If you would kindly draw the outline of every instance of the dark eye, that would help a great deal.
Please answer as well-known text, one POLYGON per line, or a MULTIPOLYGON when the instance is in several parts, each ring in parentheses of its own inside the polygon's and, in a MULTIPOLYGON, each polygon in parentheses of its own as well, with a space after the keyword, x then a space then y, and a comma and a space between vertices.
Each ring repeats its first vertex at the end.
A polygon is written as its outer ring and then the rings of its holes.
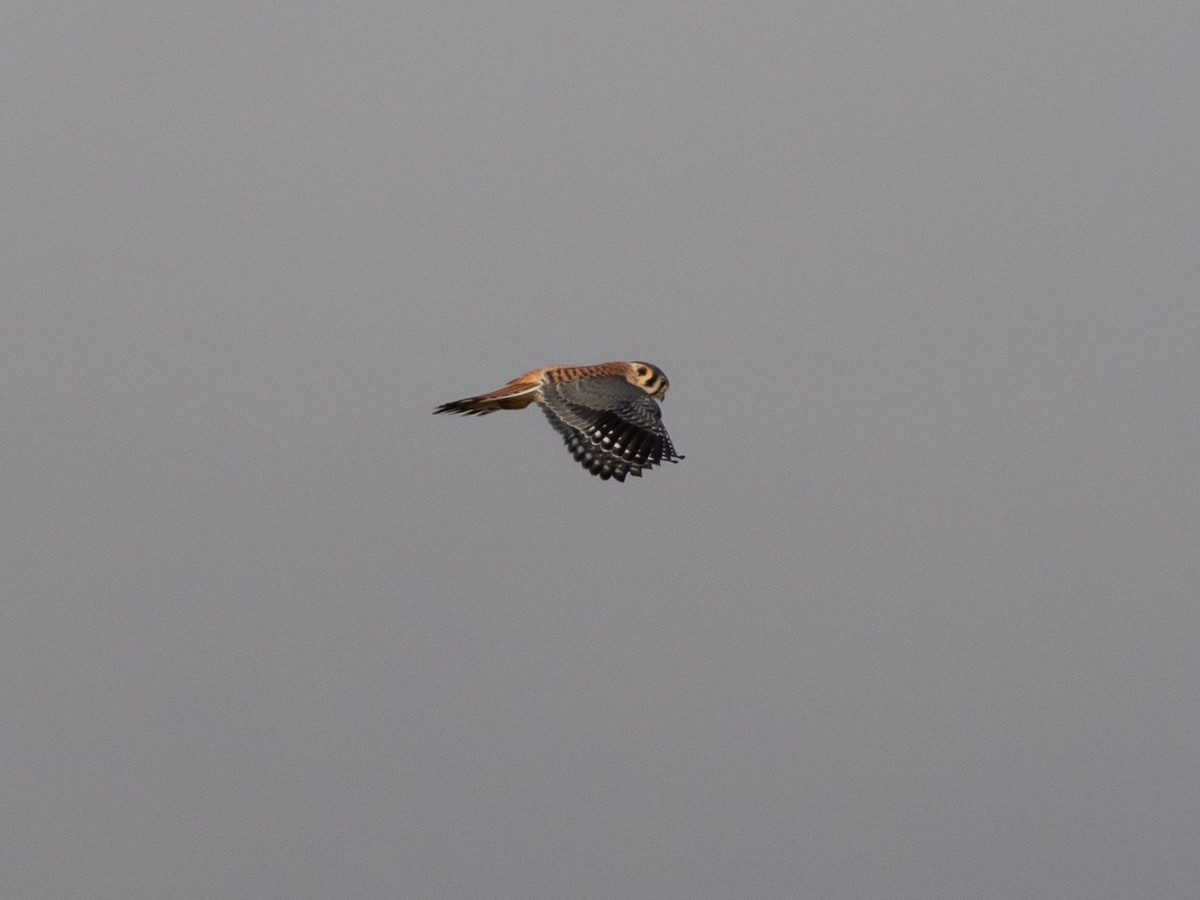
POLYGON ((639 376, 644 376, 648 373, 648 369, 643 366, 639 366, 636 371, 639 376))

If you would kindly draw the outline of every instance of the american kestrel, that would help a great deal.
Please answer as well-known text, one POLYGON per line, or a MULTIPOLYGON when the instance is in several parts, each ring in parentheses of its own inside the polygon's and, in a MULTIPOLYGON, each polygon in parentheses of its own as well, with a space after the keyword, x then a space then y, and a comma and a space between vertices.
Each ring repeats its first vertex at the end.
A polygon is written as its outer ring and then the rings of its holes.
POLYGON ((561 434, 573 457, 594 475, 623 482, 628 473, 640 478, 643 469, 685 458, 677 454, 664 427, 658 402, 667 394, 669 382, 662 370, 645 362, 611 362, 587 366, 552 366, 528 371, 496 391, 440 405, 434 412, 484 415, 502 409, 522 409, 533 403, 541 405, 552 426, 561 434))

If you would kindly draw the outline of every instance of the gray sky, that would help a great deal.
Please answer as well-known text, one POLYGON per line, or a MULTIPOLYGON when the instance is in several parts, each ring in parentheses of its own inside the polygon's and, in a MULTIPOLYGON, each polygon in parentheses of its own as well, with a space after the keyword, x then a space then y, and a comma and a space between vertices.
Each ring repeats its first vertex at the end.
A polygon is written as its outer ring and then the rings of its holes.
POLYGON ((0 644, 0 892, 4 897, 173 898, 1189 898, 1200 883, 1200 300, 1200 6, 1179 3, 331 4, 16 3, 0 15, 2 152, 0 644), (493 388, 533 366, 649 359, 672 378, 663 416, 684 462, 619 486, 587 477, 536 411, 462 420, 430 416, 435 404, 493 388))

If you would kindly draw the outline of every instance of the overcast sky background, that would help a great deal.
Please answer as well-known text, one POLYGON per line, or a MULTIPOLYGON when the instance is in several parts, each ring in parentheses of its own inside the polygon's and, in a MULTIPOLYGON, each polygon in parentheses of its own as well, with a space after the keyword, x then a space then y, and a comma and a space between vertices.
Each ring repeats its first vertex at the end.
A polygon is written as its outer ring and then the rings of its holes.
POLYGON ((0 15, 2 302, 0 309, 0 892, 4 897, 175 898, 1192 898, 1200 881, 1200 53, 1200 5, 1178 2, 851 3, 12 3, 0 15), (533 366, 648 359, 672 379, 663 416, 683 462, 620 485, 586 476, 536 410, 469 420, 430 416, 435 404, 493 388, 533 366))

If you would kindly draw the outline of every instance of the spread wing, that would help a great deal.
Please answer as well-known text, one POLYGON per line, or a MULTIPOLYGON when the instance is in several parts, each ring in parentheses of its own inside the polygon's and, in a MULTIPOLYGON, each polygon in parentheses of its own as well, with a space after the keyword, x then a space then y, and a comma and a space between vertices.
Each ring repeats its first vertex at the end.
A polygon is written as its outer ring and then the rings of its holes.
POLYGON ((683 458, 676 453, 662 422, 661 411, 656 401, 642 390, 619 376, 582 379, 560 383, 543 384, 544 411, 551 424, 562 436, 573 456, 587 470, 605 480, 612 478, 622 482, 628 473, 640 477, 643 470, 667 461, 674 462, 683 458))

